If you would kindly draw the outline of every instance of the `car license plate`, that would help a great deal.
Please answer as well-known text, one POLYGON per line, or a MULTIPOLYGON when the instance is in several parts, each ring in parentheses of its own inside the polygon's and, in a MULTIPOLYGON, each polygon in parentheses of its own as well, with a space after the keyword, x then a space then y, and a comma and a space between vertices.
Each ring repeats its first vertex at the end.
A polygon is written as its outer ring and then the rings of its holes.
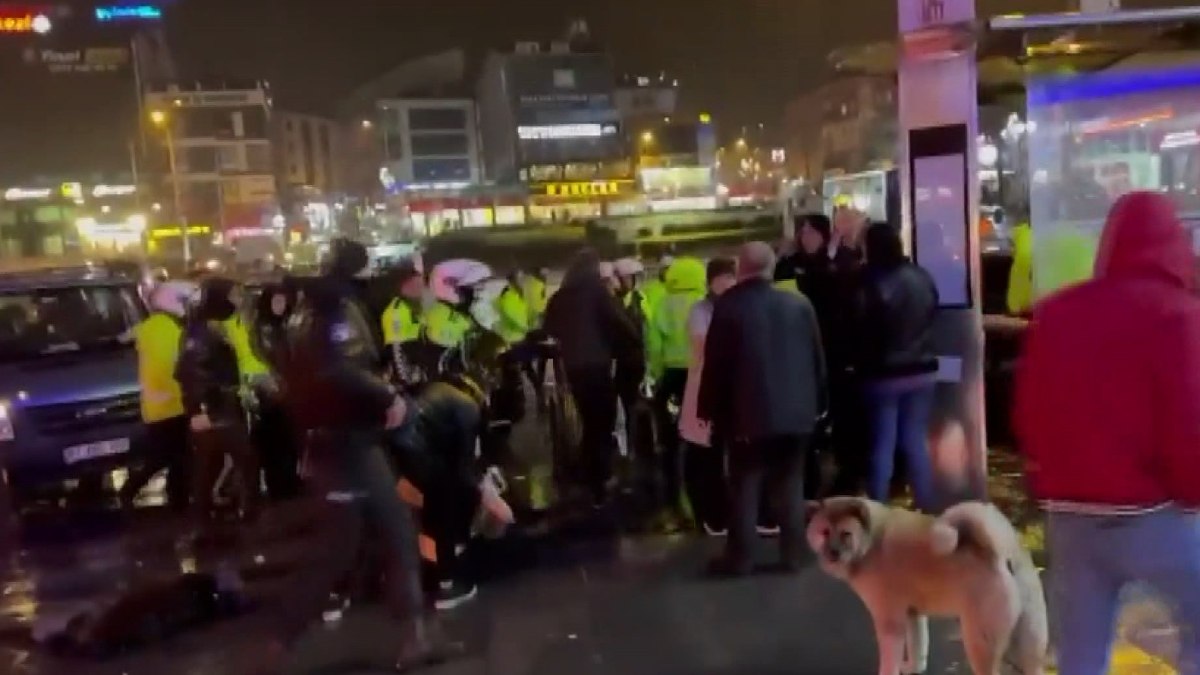
POLYGON ((65 464, 70 465, 89 460, 128 453, 130 449, 130 438, 120 438, 68 447, 63 452, 65 464))

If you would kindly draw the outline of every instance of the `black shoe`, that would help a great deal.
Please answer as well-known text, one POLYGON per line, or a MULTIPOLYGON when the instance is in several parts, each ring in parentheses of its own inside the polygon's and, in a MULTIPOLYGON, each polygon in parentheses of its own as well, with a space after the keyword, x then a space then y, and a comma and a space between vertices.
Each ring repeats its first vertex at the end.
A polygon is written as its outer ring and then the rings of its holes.
POLYGON ((440 611, 448 611, 456 608, 472 600, 476 597, 478 590, 477 585, 459 581, 441 581, 435 593, 434 607, 440 611))

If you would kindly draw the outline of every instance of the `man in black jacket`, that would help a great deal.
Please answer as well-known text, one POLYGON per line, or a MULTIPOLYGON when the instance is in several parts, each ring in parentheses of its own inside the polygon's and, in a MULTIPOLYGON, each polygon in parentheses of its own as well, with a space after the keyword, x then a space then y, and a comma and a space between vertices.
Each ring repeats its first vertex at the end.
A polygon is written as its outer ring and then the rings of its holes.
POLYGON ((723 557, 714 562, 713 573, 737 575, 747 573, 751 567, 750 557, 764 479, 770 475, 780 513, 782 562, 789 570, 798 567, 804 550, 804 503, 803 484, 805 448, 826 405, 826 369, 817 317, 809 301, 801 296, 772 288, 774 253, 767 244, 755 242, 744 245, 739 253, 739 283, 717 302, 705 345, 705 366, 699 397, 699 417, 713 422, 715 434, 730 441, 729 464, 733 503, 727 549, 723 557))
POLYGON ((239 505, 246 517, 253 517, 258 501, 258 464, 249 442, 246 415, 239 393, 241 384, 236 353, 217 325, 233 316, 237 309, 233 299, 234 283, 229 280, 213 276, 201 282, 199 303, 191 309, 182 337, 182 343, 175 373, 180 386, 191 433, 193 468, 192 502, 197 527, 202 531, 210 525, 213 505, 213 492, 227 453, 232 457, 238 475, 239 505))
POLYGON ((587 479, 595 505, 606 501, 614 454, 617 395, 613 372, 614 362, 630 359, 644 360, 640 334, 609 289, 599 272, 599 259, 592 250, 584 250, 577 255, 567 272, 560 290, 550 298, 545 317, 545 329, 559 344, 572 395, 578 408, 583 428, 583 451, 587 465, 587 479))
POLYGON ((290 337, 293 355, 283 381, 295 419, 309 432, 306 465, 314 499, 320 501, 318 529, 309 548, 319 558, 303 570, 283 609, 282 646, 286 647, 321 615, 331 593, 360 561, 368 520, 379 530, 388 559, 389 604, 403 624, 397 668, 403 670, 447 656, 446 645, 435 645, 424 613, 415 525, 411 512, 395 493, 396 477, 381 449, 384 431, 401 427, 409 413, 405 403, 380 376, 383 365, 381 349, 355 291, 354 278, 367 265, 367 252, 361 244, 340 238, 332 243, 327 273, 304 288, 305 301, 290 337))

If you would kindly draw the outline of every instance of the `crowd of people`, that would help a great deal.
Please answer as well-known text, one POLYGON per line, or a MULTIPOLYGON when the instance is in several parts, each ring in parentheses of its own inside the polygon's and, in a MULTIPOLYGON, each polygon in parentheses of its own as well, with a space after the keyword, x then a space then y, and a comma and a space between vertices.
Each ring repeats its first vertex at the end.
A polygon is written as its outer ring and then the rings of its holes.
POLYGON ((654 270, 634 258, 605 262, 590 250, 579 252, 552 293, 544 274, 512 272, 489 302, 493 321, 483 327, 476 311, 482 281, 469 270, 438 279, 408 259, 385 273, 391 298, 380 306, 365 299, 359 278, 368 261, 362 245, 336 239, 322 275, 267 283, 251 304, 242 285, 218 275, 160 283, 148 293, 151 312, 136 331, 151 460, 133 471, 120 496, 131 507, 152 475, 166 468, 169 506, 190 514, 199 543, 220 527, 221 516, 253 521, 263 501, 304 500, 319 514, 315 554, 281 615, 280 644, 286 645, 320 615, 333 589, 343 588, 368 551, 390 581, 386 596, 410 628, 401 659, 423 659, 443 648, 425 608, 451 609, 476 595, 459 559, 473 532, 500 530, 515 518, 486 467, 505 461, 510 428, 524 417, 526 384, 541 398, 548 358, 557 358, 581 426, 578 481, 594 508, 605 508, 626 476, 614 470, 618 455, 629 454, 657 512, 653 526, 669 531, 693 530, 727 538, 726 551, 712 566, 714 574, 747 574, 754 537, 779 534, 783 565, 794 570, 802 561, 803 499, 816 493, 859 492, 884 500, 892 486, 894 448, 898 447, 919 505, 933 508, 932 477, 924 439, 936 367, 930 339, 937 292, 928 276, 904 257, 897 231, 845 211, 833 221, 817 213, 796 219, 796 239, 778 251, 763 243, 746 244, 733 256, 667 258, 654 270), (417 529, 434 539, 433 579, 422 585, 417 529), (419 523, 397 485, 401 477, 418 491, 419 523), (818 454, 835 459, 836 476, 824 482, 812 459, 818 454))

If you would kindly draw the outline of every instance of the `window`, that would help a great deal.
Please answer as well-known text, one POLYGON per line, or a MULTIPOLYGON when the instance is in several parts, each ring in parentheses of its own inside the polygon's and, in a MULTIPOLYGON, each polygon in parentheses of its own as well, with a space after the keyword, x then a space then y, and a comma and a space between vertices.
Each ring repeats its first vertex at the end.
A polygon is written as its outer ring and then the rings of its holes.
POLYGON ((75 353, 130 344, 132 330, 140 318, 133 287, 85 287, 39 290, 0 296, 0 360, 7 362, 63 353, 75 353))
POLYGON ((191 147, 184 149, 179 158, 179 169, 184 172, 199 173, 210 173, 215 171, 217 166, 216 149, 210 146, 208 147, 191 147))
POLYGON ((462 108, 413 108, 408 111, 409 127, 412 131, 453 130, 462 130, 467 128, 467 111, 462 108))
POLYGON ((471 180, 470 163, 467 159, 413 159, 413 178, 419 182, 456 181, 467 181, 471 180))
POLYGON ((466 156, 469 152, 468 137, 464 134, 420 134, 411 136, 413 157, 432 156, 466 156))
POLYGON ((272 162, 269 145, 265 143, 250 143, 245 146, 245 170, 251 173, 272 173, 272 162))
POLYGON ((570 69, 557 69, 553 71, 553 83, 556 88, 563 89, 572 89, 576 88, 576 75, 574 71, 570 69))

